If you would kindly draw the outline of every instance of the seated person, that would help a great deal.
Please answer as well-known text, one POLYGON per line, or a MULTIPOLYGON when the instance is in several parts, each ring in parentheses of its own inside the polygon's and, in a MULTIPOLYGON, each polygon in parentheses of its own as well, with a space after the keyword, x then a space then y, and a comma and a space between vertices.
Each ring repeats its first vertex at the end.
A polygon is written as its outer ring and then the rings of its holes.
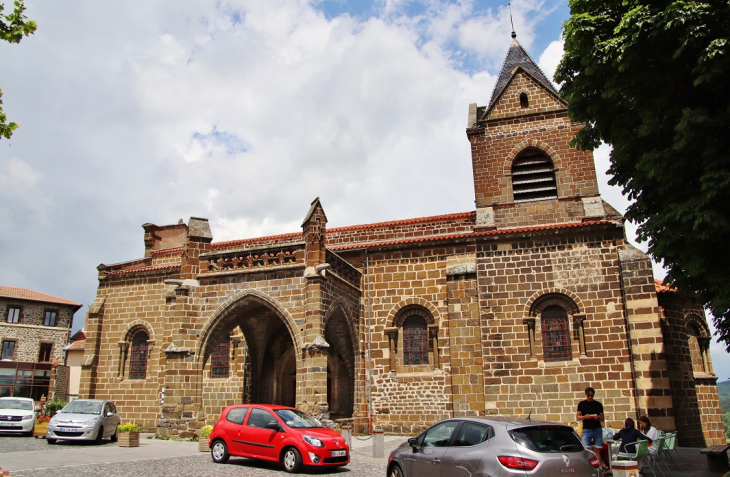
POLYGON ((643 434, 635 428, 634 422, 632 418, 627 418, 625 421, 624 428, 613 436, 614 441, 621 439, 619 451, 623 453, 636 453, 636 447, 634 443, 639 440, 647 440, 650 444, 653 440, 643 434))
MULTIPOLYGON (((651 441, 656 441, 659 437, 659 433, 657 429, 653 427, 649 418, 645 416, 639 417, 639 425, 641 432, 648 436, 651 441)), ((657 452, 657 445, 651 445, 649 448, 649 452, 654 456, 657 452)))
MULTIPOLYGON (((643 434, 636 429, 633 419, 627 418, 625 421, 624 428, 613 436, 613 441, 621 440, 619 451, 623 453, 628 453, 632 454, 636 452, 636 447, 635 443, 639 440, 645 440, 651 443, 652 439, 643 434)), ((639 458, 637 463, 639 472, 642 471, 644 458, 639 458)))

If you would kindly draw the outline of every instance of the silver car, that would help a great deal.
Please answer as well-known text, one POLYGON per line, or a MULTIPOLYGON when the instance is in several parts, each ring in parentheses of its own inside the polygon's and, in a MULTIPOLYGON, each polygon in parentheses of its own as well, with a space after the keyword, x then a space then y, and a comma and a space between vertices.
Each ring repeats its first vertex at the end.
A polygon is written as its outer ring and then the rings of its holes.
POLYGON ((108 401, 93 399, 80 399, 70 402, 53 416, 47 428, 46 439, 48 444, 55 444, 57 440, 90 440, 100 444, 105 437, 110 437, 113 443, 117 441, 117 428, 121 420, 113 403, 108 401))
POLYGON ((26 436, 32 436, 35 424, 36 414, 34 400, 30 398, 20 397, 2 397, 0 400, 0 432, 14 432, 21 433, 26 436))
POLYGON ((564 424, 520 418, 500 417, 464 417, 450 419, 437 423, 417 437, 409 439, 390 454, 388 461, 387 477, 457 477, 544 476, 569 475, 573 477, 603 477, 598 458, 594 453, 585 449, 573 428, 564 424))

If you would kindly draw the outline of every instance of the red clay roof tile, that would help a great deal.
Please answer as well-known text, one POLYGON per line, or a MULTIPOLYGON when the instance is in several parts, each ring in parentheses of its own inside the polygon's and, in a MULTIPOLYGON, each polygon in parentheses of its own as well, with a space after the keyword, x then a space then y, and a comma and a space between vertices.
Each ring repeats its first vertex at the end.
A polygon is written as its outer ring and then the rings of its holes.
POLYGON ((69 300, 23 288, 0 286, 0 297, 15 299, 20 299, 34 301, 54 303, 62 304, 80 307, 83 305, 82 304, 69 300))

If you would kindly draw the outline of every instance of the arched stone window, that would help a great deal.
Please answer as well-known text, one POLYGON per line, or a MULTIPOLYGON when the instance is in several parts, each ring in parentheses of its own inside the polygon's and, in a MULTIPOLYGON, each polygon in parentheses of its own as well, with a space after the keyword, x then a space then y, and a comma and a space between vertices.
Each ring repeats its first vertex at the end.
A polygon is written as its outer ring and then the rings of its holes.
POLYGON ((706 338, 696 323, 697 319, 692 319, 695 317, 691 316, 687 326, 688 344, 693 373, 696 375, 702 373, 709 373, 706 356, 707 348, 709 345, 709 337, 706 338))
POLYGON ((430 370, 439 366, 438 345, 438 325, 428 309, 420 305, 407 305, 397 312, 393 321, 392 326, 383 330, 389 339, 390 367, 390 372, 421 372, 430 370))
POLYGON ((146 375, 148 356, 148 343, 149 337, 146 331, 139 330, 134 336, 132 340, 130 363, 130 379, 145 379, 146 375))
POLYGON ((529 101, 527 93, 523 92, 520 95, 520 105, 522 109, 525 109, 529 107, 529 101))
POLYGON ((570 329, 567 312, 560 306, 553 305, 545 308, 541 314, 541 323, 544 361, 548 362, 559 361, 567 361, 572 359, 570 329))
POLYGON ((582 356, 586 355, 584 328, 585 315, 579 313, 579 309, 575 302, 568 296, 558 293, 549 293, 538 298, 531 306, 529 316, 523 321, 527 326, 530 356, 536 358, 539 354, 538 344, 542 344, 542 358, 544 362, 559 362, 572 360, 576 351, 582 356), (540 337, 536 337, 538 329, 538 323, 540 337))
POLYGON ((557 186, 553 161, 544 151, 534 148, 523 150, 515 159, 512 165, 512 180, 514 203, 524 202, 557 199, 557 186))
POLYGON ((404 321, 403 330, 404 365, 415 365, 428 364, 428 331, 426 321, 421 317, 417 315, 411 315, 404 321))

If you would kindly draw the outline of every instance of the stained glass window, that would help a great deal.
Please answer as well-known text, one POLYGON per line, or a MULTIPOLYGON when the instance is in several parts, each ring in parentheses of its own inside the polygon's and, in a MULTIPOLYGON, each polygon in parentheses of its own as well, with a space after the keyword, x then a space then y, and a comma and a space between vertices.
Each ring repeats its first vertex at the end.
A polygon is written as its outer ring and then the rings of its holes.
POLYGON ((146 371, 148 355, 148 336, 146 332, 141 331, 134 335, 132 343, 132 347, 130 373, 130 379, 146 379, 146 371))
POLYGON ((542 325, 543 347, 544 359, 546 362, 555 361, 566 361, 572 359, 570 332, 567 314, 564 309, 558 306, 549 306, 543 310, 541 321, 542 325))
POLYGON ((229 342, 217 344, 211 358, 211 376, 214 378, 229 378, 230 349, 230 345, 229 342))
POLYGON ((405 365, 415 365, 428 364, 428 331, 426 321, 421 317, 417 315, 412 315, 405 320, 403 326, 404 362, 405 365))

